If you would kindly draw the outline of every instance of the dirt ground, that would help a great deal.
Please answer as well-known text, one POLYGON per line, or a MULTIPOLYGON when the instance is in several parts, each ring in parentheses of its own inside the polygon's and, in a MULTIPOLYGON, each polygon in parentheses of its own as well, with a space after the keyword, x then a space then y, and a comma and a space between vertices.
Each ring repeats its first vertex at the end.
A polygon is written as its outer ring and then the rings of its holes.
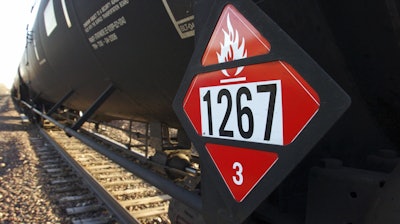
POLYGON ((45 173, 42 169, 34 150, 30 138, 35 138, 37 135, 35 126, 27 123, 22 123, 19 113, 15 109, 11 97, 6 95, 1 95, 0 98, 0 223, 62 223, 59 210, 51 201, 48 195, 49 188, 45 173))

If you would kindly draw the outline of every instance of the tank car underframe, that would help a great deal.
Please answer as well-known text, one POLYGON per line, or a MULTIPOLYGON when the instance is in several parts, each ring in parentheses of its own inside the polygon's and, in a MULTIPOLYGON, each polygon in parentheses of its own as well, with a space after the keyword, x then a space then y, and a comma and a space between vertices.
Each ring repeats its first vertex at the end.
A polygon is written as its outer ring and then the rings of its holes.
MULTIPOLYGON (((145 147, 147 148, 145 157, 148 158, 148 148, 150 144, 155 150, 155 154, 150 159, 157 164, 164 166, 168 165, 179 175, 175 176, 170 172, 169 174, 174 176, 173 179, 175 179, 185 174, 184 170, 190 170, 191 146, 190 141, 184 132, 180 129, 176 139, 177 143, 173 144, 170 142, 170 138, 168 130, 168 127, 160 122, 155 121, 148 123, 146 128, 145 147)), ((93 103, 81 116, 77 116, 75 123, 72 124, 70 128, 75 131, 79 130, 85 122, 86 122, 95 114, 97 109, 101 107, 104 102, 112 95, 116 88, 113 84, 110 84, 93 103)), ((59 109, 66 100, 73 95, 73 91, 70 91, 64 96, 48 111, 46 115, 50 116, 59 109)), ((195 183, 200 182, 193 180, 189 182, 195 183)), ((191 189, 197 186, 190 186, 191 189)), ((161 171, 165 170, 161 167, 161 171)), ((131 132, 130 137, 131 139, 131 132)))
MULTIPOLYGON (((149 169, 145 168, 144 167, 124 158, 117 156, 113 153, 106 147, 98 143, 94 140, 75 130, 63 124, 62 124, 52 117, 47 115, 26 102, 22 101, 23 106, 24 105, 34 113, 40 116, 54 124, 61 129, 63 129, 67 135, 74 137, 101 153, 122 166, 141 178, 142 178, 162 191, 170 195, 181 202, 193 209, 199 213, 201 212, 202 204, 201 199, 199 195, 184 188, 178 185, 171 180, 167 179, 159 174, 157 174, 149 169)), ((150 161, 149 165, 150 164, 155 164, 150 161)), ((183 173, 178 171, 177 171, 177 173, 183 173)), ((142 161, 146 162, 145 160, 142 161)))

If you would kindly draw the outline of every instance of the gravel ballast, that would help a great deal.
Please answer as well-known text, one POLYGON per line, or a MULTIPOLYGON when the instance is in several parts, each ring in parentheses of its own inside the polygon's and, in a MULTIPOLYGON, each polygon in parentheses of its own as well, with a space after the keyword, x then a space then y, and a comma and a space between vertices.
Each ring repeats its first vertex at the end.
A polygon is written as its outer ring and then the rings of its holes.
POLYGON ((51 199, 49 195, 50 188, 47 181, 45 172, 42 168, 39 160, 35 153, 33 142, 30 140, 38 136, 35 126, 28 123, 23 123, 18 112, 14 108, 14 106, 10 96, 3 96, 0 96, 0 223, 65 223, 65 219, 63 213, 51 199))

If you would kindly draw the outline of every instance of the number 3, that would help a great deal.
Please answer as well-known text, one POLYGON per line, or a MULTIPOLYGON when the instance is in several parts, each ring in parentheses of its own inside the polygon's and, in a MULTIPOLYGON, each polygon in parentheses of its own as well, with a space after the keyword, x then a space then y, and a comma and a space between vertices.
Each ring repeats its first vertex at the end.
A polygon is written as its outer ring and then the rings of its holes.
POLYGON ((243 183, 243 178, 242 171, 243 173, 243 168, 242 164, 238 162, 234 162, 232 167, 235 171, 236 169, 236 176, 232 176, 233 182, 237 185, 242 185, 243 183))

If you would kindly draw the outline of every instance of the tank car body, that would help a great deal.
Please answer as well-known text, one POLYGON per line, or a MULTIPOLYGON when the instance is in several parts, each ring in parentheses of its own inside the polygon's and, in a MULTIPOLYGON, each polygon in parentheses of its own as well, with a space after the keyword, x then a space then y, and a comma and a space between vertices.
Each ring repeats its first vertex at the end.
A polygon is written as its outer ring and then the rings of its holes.
MULTIPOLYGON (((105 104, 97 111, 97 115, 103 119, 120 118, 140 120, 161 120, 172 126, 179 125, 170 106, 193 49, 193 38, 182 39, 177 33, 162 1, 98 1, 94 2, 82 1, 60 1, 50 0, 37 3, 37 17, 30 29, 31 37, 27 46, 24 59, 21 63, 19 71, 24 82, 29 84, 32 99, 38 98, 56 104, 67 92, 74 91, 72 95, 65 103, 66 107, 78 110, 85 111, 106 88, 111 82, 117 90, 105 104)), ((187 17, 193 16, 189 10, 187 17)), ((191 9, 191 5, 186 5, 187 9, 191 9)))
MULTIPOLYGON (((37 15, 28 32, 26 50, 18 70, 22 82, 28 86, 31 99, 38 99, 54 104, 70 92, 74 92, 63 105, 69 108, 85 111, 105 89, 112 83, 117 89, 96 113, 97 118, 107 119, 120 118, 144 121, 162 121, 173 127, 181 126, 172 109, 171 104, 194 48, 194 33, 193 4, 206 8, 209 3, 203 5, 193 1, 154 1, 146 2, 124 0, 87 2, 83 1, 51 1, 38 1, 35 6, 37 15)), ((399 142, 393 134, 398 132, 400 128, 398 124, 393 124, 392 118, 384 118, 389 115, 398 121, 399 107, 395 102, 398 96, 397 86, 399 82, 393 71, 397 70, 392 58, 398 58, 399 53, 396 41, 398 34, 396 14, 398 4, 367 4, 359 7, 359 3, 354 3, 346 10, 338 6, 322 2, 301 4, 297 2, 289 3, 259 1, 258 7, 269 15, 325 69, 358 102, 365 104, 363 109, 370 110, 383 126, 386 132, 394 141, 399 142), (375 9, 379 9, 377 20, 371 21, 368 17, 375 9), (379 41, 380 49, 368 44, 379 41), (373 71, 377 71, 384 77, 376 78, 373 71), (335 20, 339 13, 343 14, 340 21, 335 20), (291 15, 283 15, 283 10, 291 15), (360 22, 361 18, 365 18, 365 22, 360 22), (389 91, 379 91, 385 88, 389 91)), ((199 18, 200 23, 207 18, 199 18)))

